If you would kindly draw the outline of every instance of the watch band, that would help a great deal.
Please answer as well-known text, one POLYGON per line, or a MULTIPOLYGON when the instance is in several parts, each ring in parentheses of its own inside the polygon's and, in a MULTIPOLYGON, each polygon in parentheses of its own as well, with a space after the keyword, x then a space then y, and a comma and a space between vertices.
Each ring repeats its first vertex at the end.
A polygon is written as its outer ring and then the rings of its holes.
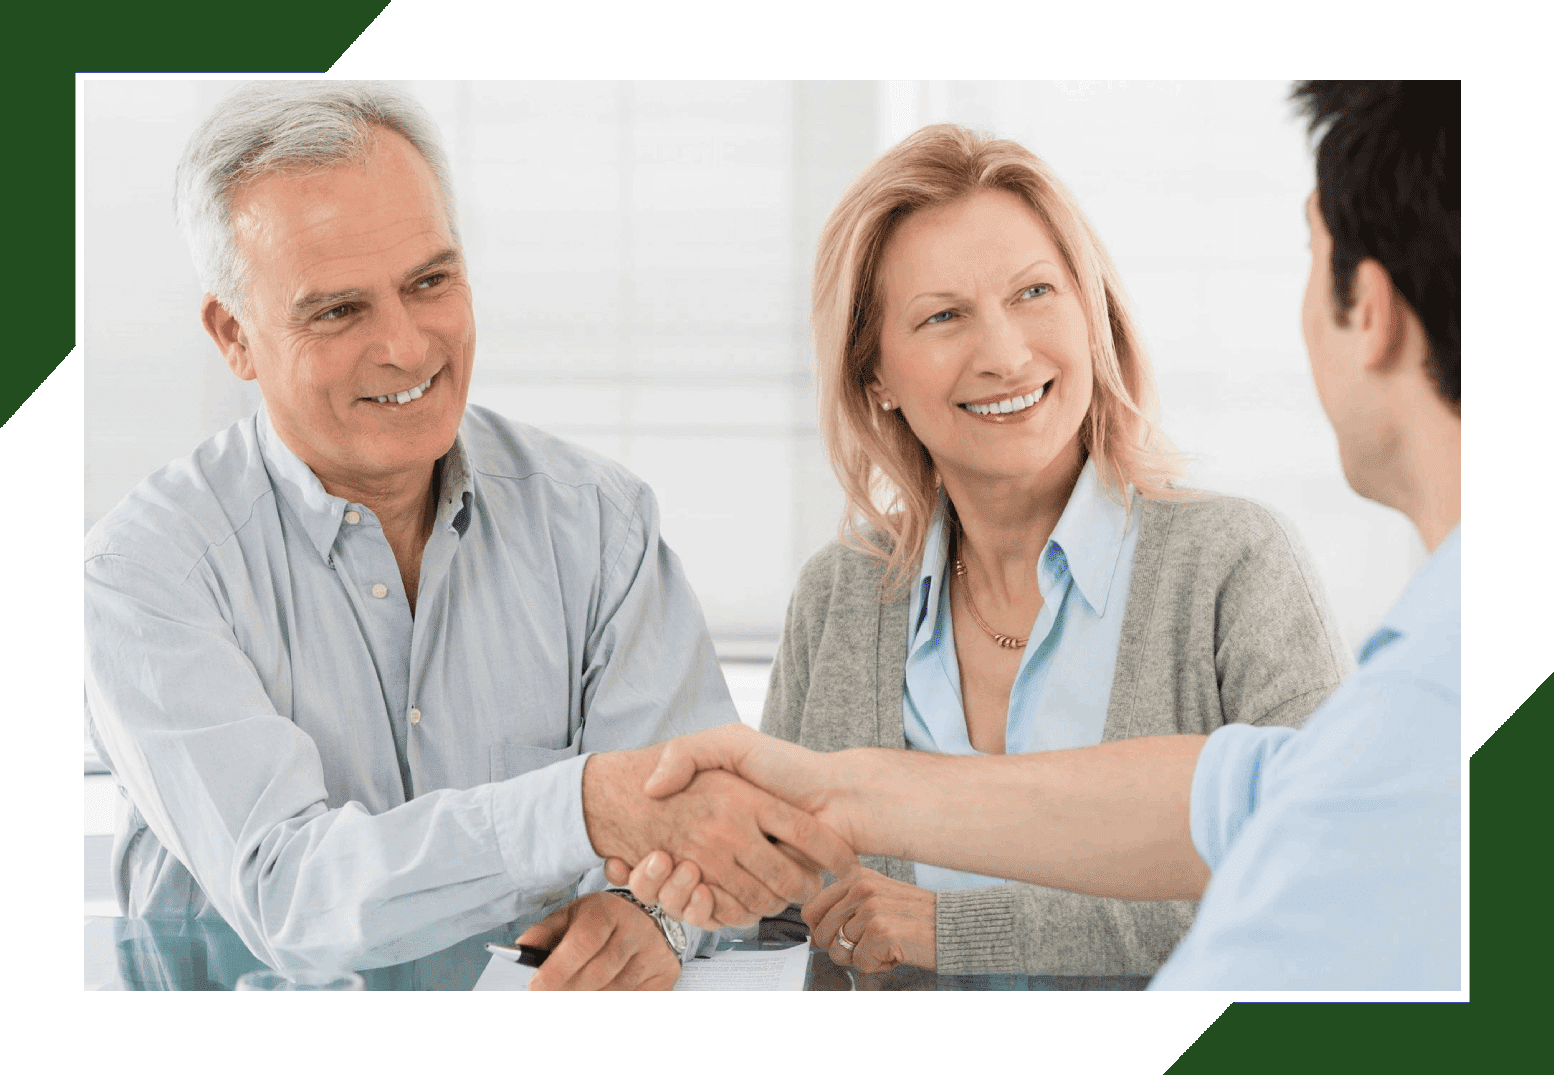
POLYGON ((659 907, 649 905, 640 900, 628 889, 611 887, 603 890, 619 896, 633 904, 649 916, 659 928, 665 940, 677 958, 682 957, 687 946, 687 938, 683 925, 671 917, 659 907))

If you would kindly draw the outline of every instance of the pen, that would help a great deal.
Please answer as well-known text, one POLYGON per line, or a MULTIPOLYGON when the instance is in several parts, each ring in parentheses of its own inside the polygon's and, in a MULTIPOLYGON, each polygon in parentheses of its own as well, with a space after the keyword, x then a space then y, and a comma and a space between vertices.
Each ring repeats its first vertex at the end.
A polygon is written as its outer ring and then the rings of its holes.
POLYGON ((540 967, 550 953, 550 950, 524 945, 508 945, 487 942, 484 946, 488 952, 505 960, 534 968, 540 967))

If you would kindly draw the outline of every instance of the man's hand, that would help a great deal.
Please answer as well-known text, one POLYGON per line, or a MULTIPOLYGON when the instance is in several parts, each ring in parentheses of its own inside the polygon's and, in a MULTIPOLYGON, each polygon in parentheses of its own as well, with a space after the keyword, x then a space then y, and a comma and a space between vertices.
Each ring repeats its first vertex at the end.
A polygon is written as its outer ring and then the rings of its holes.
MULTIPOLYGON (((658 762, 642 789, 651 798, 671 796, 714 769, 730 771, 823 820, 820 825, 853 842, 849 834, 859 829, 837 792, 848 780, 835 755, 821 754, 760 733, 740 724, 730 724, 665 742, 659 749, 658 762)), ((661 906, 674 917, 704 929, 747 924, 754 919, 728 914, 728 900, 720 899, 715 886, 702 883, 702 863, 693 856, 674 853, 672 847, 632 862, 612 856, 604 869, 612 884, 629 885, 638 899, 661 906)), ((839 876, 849 875, 856 866, 856 858, 850 852, 841 868, 805 848, 805 856, 839 876)), ((788 901, 803 905, 814 890, 802 897, 788 901)), ((762 913, 776 914, 780 907, 762 913)))
POLYGON ((885 876, 868 868, 862 868, 826 888, 802 910, 802 917, 809 926, 813 943, 827 949, 833 962, 869 973, 891 969, 903 963, 930 969, 936 968, 936 893, 885 876), (840 943, 839 936, 845 936, 853 945, 851 952, 840 943))
POLYGON ((677 860, 695 862, 708 883, 712 913, 691 923, 749 924, 764 914, 774 914, 790 903, 803 903, 819 891, 821 868, 843 875, 856 865, 856 858, 845 841, 812 817, 726 772, 687 772, 677 788, 650 799, 642 790, 658 763, 661 746, 635 751, 595 754, 588 759, 583 774, 583 805, 588 834, 596 853, 632 865, 661 847, 677 860), (772 839, 787 845, 787 853, 773 844, 772 839))
POLYGON ((682 967, 656 922, 635 905, 615 894, 600 892, 584 896, 553 913, 518 936, 518 943, 552 950, 529 984, 530 990, 639 990, 672 989, 682 967))
POLYGON ((737 774, 744 780, 819 818, 855 847, 858 825, 854 814, 845 807, 844 794, 850 781, 843 759, 851 752, 836 754, 821 753, 760 733, 742 724, 729 724, 662 743, 658 764, 643 787, 646 794, 654 799, 669 795, 686 786, 700 770, 723 769, 737 774))
MULTIPOLYGON (((968 757, 866 747, 821 754, 732 724, 666 742, 644 791, 654 797, 673 793, 701 769, 724 768, 806 811, 847 841, 855 851, 1001 877, 1097 896, 1145 900, 1201 898, 1210 873, 1192 843, 1189 817, 1192 780, 1205 735, 1167 735, 1111 742, 1083 748, 994 757, 968 757)), ((685 858, 666 846, 679 864, 685 858)))
MULTIPOLYGON (((802 917, 809 926, 813 943, 828 950, 833 962, 871 973, 891 969, 903 963, 930 969, 936 969, 936 893, 895 880, 861 866, 828 887, 803 908, 802 917), (855 946, 849 952, 837 939, 839 931, 855 946)), ((711 903, 693 862, 682 862, 671 871, 670 857, 660 850, 647 857, 628 876, 624 863, 612 859, 605 871, 615 885, 628 883, 639 900, 660 905, 672 917, 698 925, 711 903)), ((715 922, 702 927, 714 928, 715 922)))
MULTIPOLYGON (((655 850, 633 868, 619 858, 606 859, 605 876, 612 885, 627 887, 644 903, 660 906, 671 917, 709 931, 729 926, 749 925, 755 920, 742 918, 727 920, 720 917, 712 888, 701 882, 701 871, 694 861, 685 860, 676 865, 674 859, 664 851, 655 850)), ((791 849, 778 845, 787 854, 793 854, 791 849)))
POLYGON ((664 851, 654 850, 633 868, 620 859, 611 858, 606 861, 604 871, 608 882, 618 887, 629 887, 635 896, 646 904, 659 906, 672 917, 705 930, 716 930, 728 925, 749 924, 737 922, 722 922, 714 915, 714 899, 708 886, 700 883, 702 874, 694 862, 686 861, 676 866, 672 858, 664 851))

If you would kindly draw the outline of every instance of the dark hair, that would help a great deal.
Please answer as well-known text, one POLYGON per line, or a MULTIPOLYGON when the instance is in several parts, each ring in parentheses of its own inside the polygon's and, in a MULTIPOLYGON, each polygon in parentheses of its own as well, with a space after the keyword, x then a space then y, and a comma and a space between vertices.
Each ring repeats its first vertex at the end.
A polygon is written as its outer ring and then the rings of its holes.
POLYGON ((1460 413, 1460 220, 1461 82, 1302 81, 1295 84, 1291 96, 1308 118, 1311 137, 1322 131, 1316 163, 1319 208, 1332 240, 1331 268, 1340 318, 1352 305, 1353 274, 1362 259, 1373 258, 1388 272, 1393 284, 1419 318, 1429 342, 1428 369, 1440 394, 1460 413))

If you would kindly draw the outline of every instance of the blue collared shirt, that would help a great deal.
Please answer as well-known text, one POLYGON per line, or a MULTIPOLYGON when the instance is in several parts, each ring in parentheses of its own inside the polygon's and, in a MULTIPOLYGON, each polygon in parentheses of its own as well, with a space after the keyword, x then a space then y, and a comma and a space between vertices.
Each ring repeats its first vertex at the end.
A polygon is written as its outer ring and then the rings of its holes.
POLYGON ((1360 667, 1299 730, 1228 725, 1209 736, 1195 769, 1191 794, 1191 833, 1196 850, 1214 873, 1192 928, 1152 984, 1152 988, 1233 989, 1454 990, 1460 988, 1461 562, 1460 526, 1441 544, 1359 653, 1360 667))
POLYGON ((219 913, 263 961, 276 966, 376 967, 413 959, 568 898, 586 872, 585 888, 602 886, 602 869, 584 827, 580 783, 586 752, 638 746, 737 719, 698 605, 677 559, 659 538, 657 506, 648 487, 615 464, 535 430, 471 406, 441 470, 436 520, 423 554, 414 618, 389 543, 371 510, 331 495, 279 438, 262 409, 152 476, 95 527, 86 540, 86 703, 95 738, 125 797, 113 853, 119 904, 133 917, 219 913))
MULTIPOLYGON (((1038 587, 1044 602, 1032 627, 1010 695, 1005 740, 1005 753, 1012 754, 1095 745, 1102 739, 1139 532, 1139 513, 1130 513, 1105 493, 1092 460, 1086 462, 1038 565, 1038 587)), ((910 749, 976 756, 966 725, 948 595, 948 529, 943 490, 928 534, 916 590, 903 689, 903 724, 906 743, 910 749)), ((998 878, 917 863, 914 873, 918 886, 943 891, 1008 883, 998 878)))

